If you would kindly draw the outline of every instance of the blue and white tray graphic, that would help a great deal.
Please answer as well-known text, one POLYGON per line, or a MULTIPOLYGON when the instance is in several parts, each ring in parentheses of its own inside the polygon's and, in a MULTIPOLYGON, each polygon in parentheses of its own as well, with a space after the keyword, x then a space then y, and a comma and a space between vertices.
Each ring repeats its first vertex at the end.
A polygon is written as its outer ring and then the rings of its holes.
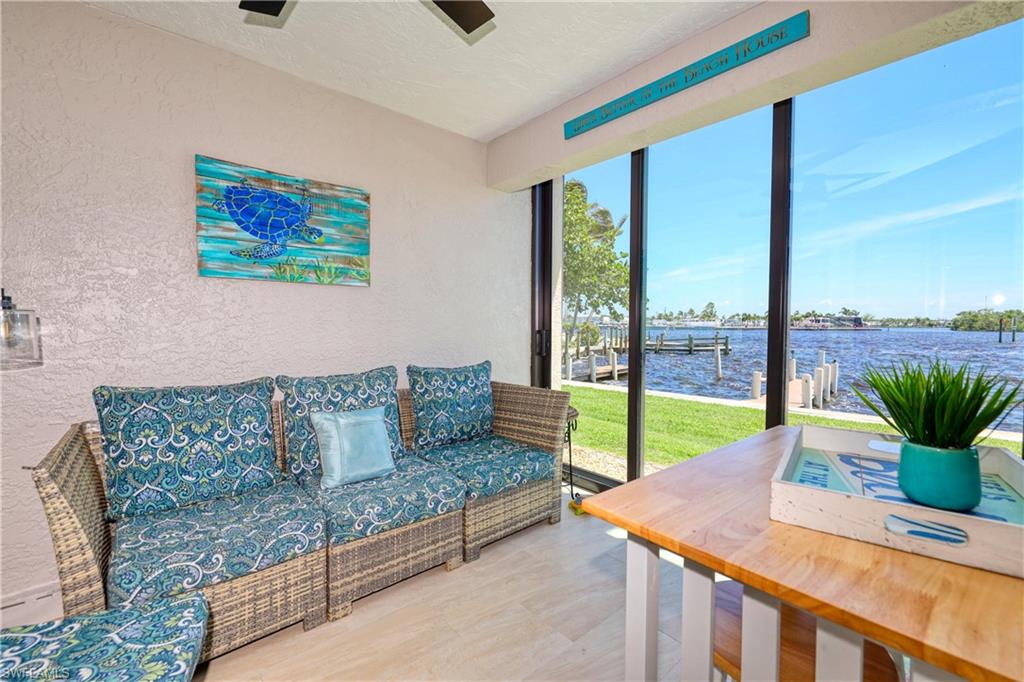
POLYGON ((771 519, 1024 578, 1024 464, 1019 457, 999 448, 979 447, 982 469, 982 502, 976 509, 962 514, 922 506, 905 497, 898 485, 899 444, 893 437, 817 427, 803 427, 794 450, 784 458, 772 482, 771 519))

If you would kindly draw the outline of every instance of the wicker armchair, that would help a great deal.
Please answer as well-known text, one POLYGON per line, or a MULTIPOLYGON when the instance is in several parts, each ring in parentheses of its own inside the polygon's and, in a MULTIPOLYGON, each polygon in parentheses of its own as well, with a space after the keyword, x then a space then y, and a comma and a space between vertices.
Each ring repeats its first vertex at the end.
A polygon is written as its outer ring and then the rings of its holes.
MULTIPOLYGON (((102 477, 97 462, 101 461, 101 435, 95 421, 74 425, 34 470, 33 475, 50 528, 60 579, 65 617, 107 609, 105 579, 110 559, 114 524, 105 519, 107 505, 102 477)), ((301 621, 307 630, 326 621, 326 550, 321 549, 263 570, 202 588, 209 608, 209 621, 201 657, 205 660, 229 651, 277 630, 301 621)), ((278 441, 278 459, 283 462, 283 452, 278 441)))
MULTIPOLYGON (((536 447, 551 453, 555 460, 554 475, 551 479, 533 482, 499 494, 467 501, 464 511, 463 555, 466 562, 477 559, 483 546, 543 520, 553 524, 561 520, 561 461, 569 393, 492 381, 494 412, 494 434, 536 447)), ((409 389, 399 389, 399 400, 402 437, 407 447, 412 448, 415 428, 415 419, 409 389)))

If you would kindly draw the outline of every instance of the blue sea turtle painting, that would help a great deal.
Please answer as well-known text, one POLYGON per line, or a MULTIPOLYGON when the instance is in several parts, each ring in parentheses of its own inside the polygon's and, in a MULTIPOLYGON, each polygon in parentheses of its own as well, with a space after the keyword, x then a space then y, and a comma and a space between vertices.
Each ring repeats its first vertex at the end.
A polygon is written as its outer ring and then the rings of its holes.
POLYGON ((200 155, 195 155, 196 233, 199 276, 327 285, 370 286, 370 195, 366 190, 284 174, 200 155))
POLYGON ((311 203, 307 194, 301 204, 281 193, 256 187, 243 180, 242 185, 230 185, 224 188, 222 199, 214 203, 214 209, 228 214, 241 229, 264 242, 252 248, 232 250, 232 254, 248 260, 265 260, 286 254, 288 240, 299 239, 311 243, 323 243, 323 231, 307 224, 311 210, 311 203))

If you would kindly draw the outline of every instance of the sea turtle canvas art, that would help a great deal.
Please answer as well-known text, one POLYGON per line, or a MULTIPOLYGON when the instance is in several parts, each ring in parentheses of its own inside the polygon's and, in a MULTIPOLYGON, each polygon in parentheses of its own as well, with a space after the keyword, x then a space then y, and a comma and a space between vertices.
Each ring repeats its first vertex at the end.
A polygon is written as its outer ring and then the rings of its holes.
POLYGON ((364 190, 291 176, 202 156, 196 154, 196 219, 199 275, 203 276, 365 286, 369 284, 369 194, 364 190))

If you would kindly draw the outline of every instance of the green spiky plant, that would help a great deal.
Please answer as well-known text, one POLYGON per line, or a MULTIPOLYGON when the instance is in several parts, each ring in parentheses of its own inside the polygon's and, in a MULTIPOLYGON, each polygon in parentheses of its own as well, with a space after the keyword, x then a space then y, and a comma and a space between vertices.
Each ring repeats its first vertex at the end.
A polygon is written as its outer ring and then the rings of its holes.
POLYGON ((862 380, 885 406, 886 412, 854 385, 853 390, 868 407, 911 443, 942 449, 963 449, 974 445, 980 434, 994 422, 997 429, 1009 411, 1020 404, 1021 382, 1014 385, 1008 380, 988 375, 984 368, 972 377, 966 364, 955 370, 947 363, 937 360, 926 367, 905 361, 886 370, 867 368, 862 380))

